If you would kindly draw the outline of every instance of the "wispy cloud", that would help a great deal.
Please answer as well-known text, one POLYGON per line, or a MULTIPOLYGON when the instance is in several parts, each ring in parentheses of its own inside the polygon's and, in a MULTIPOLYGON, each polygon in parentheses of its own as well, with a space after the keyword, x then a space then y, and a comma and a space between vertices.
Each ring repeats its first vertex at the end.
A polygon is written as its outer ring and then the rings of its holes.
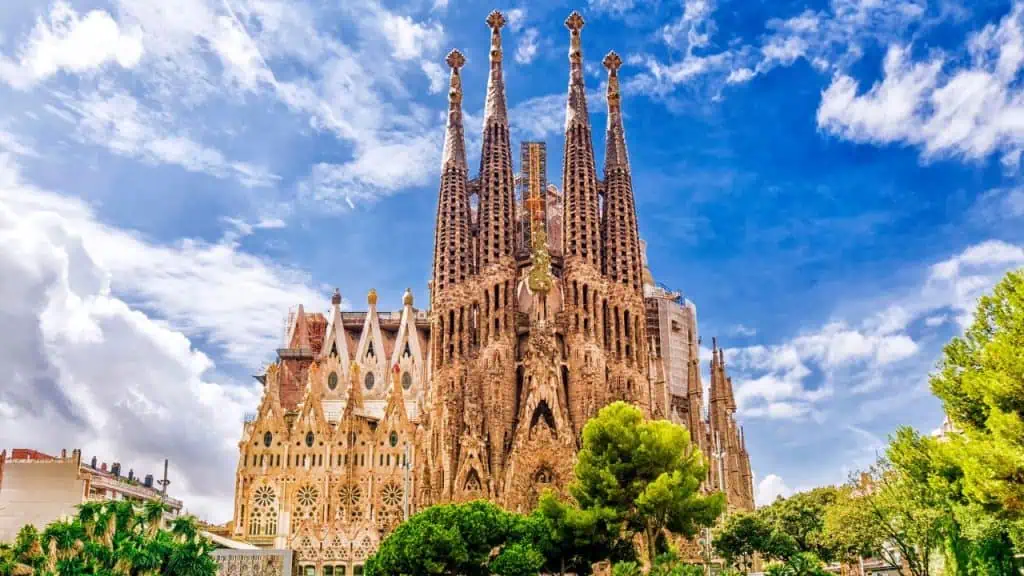
POLYGON ((109 64, 116 64, 124 68, 134 68, 139 62, 143 53, 141 33, 137 28, 126 32, 106 11, 94 10, 82 16, 64 1, 57 1, 52 5, 46 18, 39 17, 32 31, 18 50, 17 56, 13 58, 0 55, 0 79, 19 89, 26 89, 37 83, 63 71, 76 74, 90 73, 109 64))

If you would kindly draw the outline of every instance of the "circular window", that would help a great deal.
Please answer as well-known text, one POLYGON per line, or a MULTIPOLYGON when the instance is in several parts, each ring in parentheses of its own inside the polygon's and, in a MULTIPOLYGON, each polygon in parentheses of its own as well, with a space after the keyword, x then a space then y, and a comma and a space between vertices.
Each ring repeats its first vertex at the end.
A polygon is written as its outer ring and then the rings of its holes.
POLYGON ((275 500, 275 495, 272 489, 268 486, 261 486, 254 492, 254 500, 256 505, 265 507, 273 504, 275 500))
POLYGON ((368 390, 372 389, 374 385, 374 376, 373 372, 367 372, 364 380, 365 386, 368 390))
POLYGON ((308 432, 305 438, 305 442, 307 446, 308 447, 312 447, 314 442, 314 435, 312 432, 308 432))
POLYGON ((413 383, 411 374, 409 372, 405 372, 402 376, 402 385, 403 389, 408 390, 412 387, 412 383, 413 383))
POLYGON ((315 487, 307 485, 300 488, 297 494, 297 501, 302 506, 308 507, 316 504, 319 496, 318 490, 315 487))
POLYGON ((270 432, 266 432, 263 437, 263 442, 266 447, 270 447, 272 443, 272 435, 270 432))
POLYGON ((398 436, 396 432, 392 431, 389 438, 390 445, 393 447, 397 446, 398 440, 398 436))
POLYGON ((337 373, 332 371, 329 375, 327 383, 329 389, 333 391, 337 388, 338 382, 338 378, 337 373))
POLYGON ((403 498, 403 489, 396 483, 388 483, 382 488, 381 500, 385 506, 394 507, 402 504, 403 498))

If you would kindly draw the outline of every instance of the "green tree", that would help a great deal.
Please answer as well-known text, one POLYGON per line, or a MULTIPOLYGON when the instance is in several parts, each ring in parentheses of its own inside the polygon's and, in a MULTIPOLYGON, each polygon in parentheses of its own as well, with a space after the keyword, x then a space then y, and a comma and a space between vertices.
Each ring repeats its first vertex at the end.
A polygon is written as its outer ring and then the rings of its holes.
POLYGON ((546 538, 537 540, 546 544, 544 572, 561 574, 570 573, 585 576, 591 574, 593 564, 608 559, 617 562, 634 560, 635 552, 632 543, 621 538, 622 523, 614 509, 598 507, 582 509, 562 500, 552 491, 546 491, 541 497, 534 514, 543 517, 543 525, 548 531, 546 538))
POLYGON ((760 554, 764 555, 772 547, 772 541, 775 536, 773 527, 764 520, 762 516, 756 513, 738 513, 727 517, 725 521, 714 533, 713 544, 716 553, 730 565, 748 572, 753 566, 755 555, 760 554))
POLYGON ((838 489, 830 485, 795 494, 787 498, 777 500, 767 507, 758 510, 758 514, 773 528, 774 534, 768 542, 768 546, 763 552, 774 558, 787 559, 797 554, 812 554, 826 562, 834 561, 836 551, 825 535, 823 518, 827 508, 837 499, 838 489))
POLYGON ((823 562, 815 554, 808 552, 801 552, 795 554, 787 560, 782 562, 775 562, 767 566, 765 572, 769 576, 828 576, 829 574, 824 568, 823 562))
POLYGON ((942 401, 947 414, 958 431, 950 435, 948 448, 963 469, 963 494, 980 507, 1007 520, 1019 548, 1024 542, 1024 408, 1024 274, 1023 270, 1010 273, 995 287, 993 293, 980 298, 973 322, 962 337, 954 338, 945 348, 939 371, 931 377, 931 389, 942 401))
POLYGON ((0 576, 51 576, 94 575, 143 576, 162 574, 178 576, 214 576, 218 566, 210 555, 212 546, 206 539, 199 537, 194 517, 179 517, 175 522, 176 532, 161 529, 164 506, 135 507, 130 501, 114 502, 91 502, 81 505, 75 518, 50 523, 42 533, 28 525, 20 531, 13 545, 0 548, 0 576))
POLYGON ((780 498, 768 506, 760 508, 754 512, 731 515, 716 531, 713 544, 719 555, 729 563, 743 569, 750 569, 755 555, 784 562, 800 554, 811 554, 825 561, 833 561, 837 556, 837 546, 825 533, 824 518, 826 510, 836 501, 839 490, 834 487, 821 487, 784 498, 780 498))
POLYGON ((953 520, 947 497, 928 480, 934 472, 933 461, 929 456, 923 439, 909 428, 901 428, 891 440, 885 456, 846 489, 826 514, 826 529, 838 547, 850 554, 877 556, 902 572, 901 564, 905 563, 912 576, 930 576, 932 554, 941 549, 953 520))
POLYGON ((417 514, 395 528, 365 565, 365 576, 416 576, 439 575, 486 576, 493 573, 508 576, 527 576, 538 573, 545 560, 541 551, 550 548, 544 541, 549 531, 541 516, 528 517, 506 511, 492 503, 480 500, 467 503, 433 506, 417 514))
POLYGON ((701 526, 711 526, 724 509, 724 496, 719 493, 708 496, 701 494, 700 485, 708 470, 700 451, 692 444, 686 428, 663 420, 646 422, 640 409, 623 402, 616 402, 604 408, 584 426, 582 446, 575 469, 576 480, 569 490, 583 510, 612 509, 623 523, 625 539, 631 539, 634 533, 642 538, 649 566, 653 566, 658 553, 658 544, 665 531, 692 538, 701 526))

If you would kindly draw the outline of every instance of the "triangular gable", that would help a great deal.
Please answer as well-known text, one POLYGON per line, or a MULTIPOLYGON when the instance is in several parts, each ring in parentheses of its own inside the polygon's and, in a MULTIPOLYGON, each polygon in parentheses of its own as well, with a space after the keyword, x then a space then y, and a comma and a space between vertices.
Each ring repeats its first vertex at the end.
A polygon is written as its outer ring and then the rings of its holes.
POLYGON ((278 363, 269 364, 264 377, 265 387, 264 393, 257 411, 257 421, 270 425, 280 431, 284 427, 283 408, 281 407, 279 390, 280 384, 280 375, 278 363))
POLYGON ((294 322, 291 324, 288 340, 288 348, 295 349, 311 350, 311 346, 309 336, 307 323, 303 305, 300 304, 297 311, 294 322))
MULTIPOLYGON (((360 364, 364 372, 369 371, 373 372, 376 380, 384 380, 387 376, 388 359, 385 355, 384 343, 381 332, 376 306, 376 293, 372 290, 368 300, 369 304, 359 342, 353 359, 360 364), (368 352, 373 351, 372 358, 368 352)), ((387 385, 386 381, 376 382, 370 393, 378 397, 382 396, 387 385)))
POLYGON ((415 312, 411 304, 411 298, 407 297, 406 303, 403 307, 399 329, 395 341, 394 349, 391 356, 390 365, 400 364, 409 357, 419 365, 423 364, 423 353, 418 332, 415 326, 415 312))
POLYGON ((346 382, 348 375, 348 367, 351 357, 348 341, 345 334, 340 307, 340 294, 336 294, 330 313, 323 345, 319 356, 324 359, 336 354, 341 367, 340 375, 346 382))
POLYGON ((406 411, 404 395, 400 381, 401 370, 397 364, 393 366, 392 375, 390 386, 390 391, 384 413, 384 421, 386 426, 396 424, 405 430, 408 424, 408 417, 406 411))
POLYGON ((331 429, 322 409, 323 384, 320 363, 314 362, 310 367, 307 373, 307 383, 302 402, 301 412, 293 424, 293 431, 314 431, 320 434, 328 435, 331 429))

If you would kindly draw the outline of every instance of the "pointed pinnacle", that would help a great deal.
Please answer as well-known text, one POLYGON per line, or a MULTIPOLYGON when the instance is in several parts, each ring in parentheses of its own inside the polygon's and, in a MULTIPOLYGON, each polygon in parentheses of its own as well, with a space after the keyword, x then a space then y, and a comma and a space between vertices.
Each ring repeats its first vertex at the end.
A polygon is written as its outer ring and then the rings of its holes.
POLYGON ((565 22, 565 26, 572 32, 579 32, 583 28, 585 24, 584 20, 578 11, 573 11, 567 18, 565 22))
POLYGON ((607 54, 603 60, 603 65, 612 73, 616 73, 622 65, 622 58, 613 50, 607 54))
POLYGON ((501 29, 507 22, 506 18, 503 13, 497 10, 493 10, 487 17, 486 21, 488 25, 491 29, 496 31, 501 29))
POLYGON ((464 66, 466 60, 463 54, 457 49, 452 49, 449 53, 446 58, 446 62, 451 68, 455 69, 459 69, 464 66))

